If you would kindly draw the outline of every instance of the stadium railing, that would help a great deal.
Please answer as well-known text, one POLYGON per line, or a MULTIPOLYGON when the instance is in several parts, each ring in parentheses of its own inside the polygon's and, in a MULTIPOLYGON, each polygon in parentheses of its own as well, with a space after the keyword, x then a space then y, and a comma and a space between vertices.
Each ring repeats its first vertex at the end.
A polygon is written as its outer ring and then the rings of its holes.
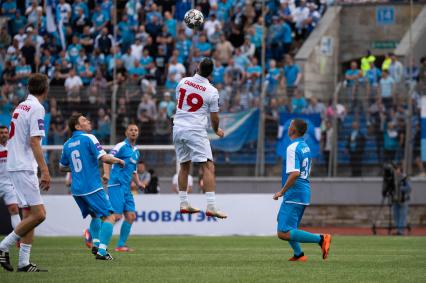
POLYGON ((336 117, 336 125, 334 129, 335 138, 337 142, 333 152, 335 156, 334 163, 330 168, 334 168, 333 176, 381 176, 384 163, 401 164, 408 173, 416 172, 412 165, 414 160, 413 151, 419 152, 415 138, 419 138, 418 134, 420 119, 419 96, 414 82, 408 83, 403 80, 394 86, 394 92, 391 98, 380 99, 379 89, 377 85, 373 86, 362 79, 353 83, 343 82, 333 103, 333 107, 337 113, 336 117), (355 135, 355 126, 359 128, 358 133, 355 135))

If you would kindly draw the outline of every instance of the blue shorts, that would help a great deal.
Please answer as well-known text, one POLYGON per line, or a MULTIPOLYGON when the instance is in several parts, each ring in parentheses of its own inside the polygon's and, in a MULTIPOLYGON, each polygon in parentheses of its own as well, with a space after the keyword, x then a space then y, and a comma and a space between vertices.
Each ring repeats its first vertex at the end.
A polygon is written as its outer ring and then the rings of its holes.
POLYGON ((125 186, 110 186, 112 187, 108 187, 108 193, 109 197, 113 210, 115 214, 121 214, 126 211, 131 212, 135 212, 135 205, 134 198, 129 188, 125 186))
POLYGON ((110 215, 113 211, 111 204, 104 190, 102 189, 88 195, 80 196, 73 196, 75 200, 81 211, 83 218, 86 218, 89 214, 93 217, 106 217, 110 215))
POLYGON ((291 203, 287 203, 283 202, 281 205, 278 215, 277 220, 278 221, 277 230, 279 232, 287 232, 294 229, 297 229, 303 216, 304 212, 306 206, 304 205, 291 203))

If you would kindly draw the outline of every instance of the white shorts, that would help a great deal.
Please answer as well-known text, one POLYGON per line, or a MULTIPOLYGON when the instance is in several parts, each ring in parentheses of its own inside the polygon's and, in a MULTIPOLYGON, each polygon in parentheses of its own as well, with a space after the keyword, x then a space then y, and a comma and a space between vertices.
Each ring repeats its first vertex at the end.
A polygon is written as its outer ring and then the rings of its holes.
POLYGON ((6 206, 14 204, 18 204, 18 202, 15 190, 12 184, 1 184, 0 182, 0 199, 4 199, 3 200, 6 206))
POLYGON ((42 198, 41 198, 38 179, 34 171, 10 171, 9 174, 14 188, 15 188, 18 201, 18 206, 22 208, 32 206, 43 204, 42 198))
POLYGON ((210 143, 208 139, 206 131, 200 130, 189 130, 185 129, 173 128, 173 141, 175 148, 177 158, 178 162, 183 163, 189 161, 196 162, 205 162, 209 160, 213 161, 213 158, 210 143))

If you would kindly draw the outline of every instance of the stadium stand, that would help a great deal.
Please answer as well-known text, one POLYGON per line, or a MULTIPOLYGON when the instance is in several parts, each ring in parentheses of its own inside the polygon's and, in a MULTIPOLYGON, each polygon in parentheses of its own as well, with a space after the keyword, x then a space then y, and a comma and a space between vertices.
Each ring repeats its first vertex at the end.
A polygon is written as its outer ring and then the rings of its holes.
MULTIPOLYGON (((261 1, 195 1, 197 9, 202 11, 206 19, 203 30, 195 33, 182 24, 183 15, 191 6, 191 1, 116 1, 116 8, 111 0, 41 1, 20 1, 2 0, 1 4, 0 55, 1 94, 0 99, 0 124, 9 124, 11 111, 26 94, 25 84, 31 72, 37 71, 47 74, 50 80, 50 99, 45 105, 47 112, 48 136, 44 144, 59 145, 64 142, 67 130, 65 120, 76 110, 88 114, 94 125, 94 132, 102 143, 111 143, 111 125, 116 124, 116 140, 122 139, 127 123, 136 122, 142 130, 140 144, 171 144, 171 120, 175 109, 174 88, 182 77, 193 74, 197 64, 203 56, 211 56, 217 61, 212 80, 219 90, 221 112, 239 112, 260 106, 260 93, 262 28, 261 1), (114 90, 114 79, 117 84, 116 121, 112 121, 112 94, 114 90)), ((306 98, 303 89, 297 88, 302 76, 302 70, 294 63, 293 56, 317 25, 330 4, 352 2, 348 1, 325 1, 286 0, 282 1, 266 1, 266 63, 265 79, 267 100, 263 102, 267 107, 265 152, 267 164, 275 164, 276 139, 280 113, 320 114, 322 118, 322 153, 316 162, 326 165, 326 123, 335 114, 332 103, 314 97, 306 98)), ((366 138, 362 161, 366 164, 380 164, 385 158, 400 161, 402 157, 404 123, 398 121, 407 104, 392 101, 385 106, 390 116, 382 117, 383 111, 373 98, 384 80, 380 75, 384 67, 375 63, 377 72, 366 72, 363 58, 358 65, 346 71, 345 84, 339 96, 344 112, 338 114, 341 121, 338 133, 339 163, 345 165, 350 164, 347 143, 353 121, 357 121, 366 138), (367 116, 359 115, 360 111, 368 112, 367 116)), ((237 153, 217 152, 217 163, 256 164, 256 145, 248 143, 237 153)), ((407 68, 392 62, 391 70, 398 68, 399 78, 390 72, 399 89, 418 80, 424 86, 424 75, 416 64, 407 68)), ((415 109, 413 129, 417 129, 418 108, 415 109)), ((51 154, 49 158, 56 160, 58 156, 51 154)), ((384 61, 388 65, 390 58, 384 61)))

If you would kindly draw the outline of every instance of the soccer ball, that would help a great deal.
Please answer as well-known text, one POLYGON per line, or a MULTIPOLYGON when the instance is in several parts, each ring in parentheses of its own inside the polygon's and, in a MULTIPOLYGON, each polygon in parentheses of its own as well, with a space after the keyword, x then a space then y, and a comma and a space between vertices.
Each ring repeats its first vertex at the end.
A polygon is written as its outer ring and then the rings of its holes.
POLYGON ((202 25, 204 21, 204 17, 201 11, 194 9, 190 9, 192 10, 187 11, 184 17, 184 21, 187 26, 192 29, 199 29, 202 25))

